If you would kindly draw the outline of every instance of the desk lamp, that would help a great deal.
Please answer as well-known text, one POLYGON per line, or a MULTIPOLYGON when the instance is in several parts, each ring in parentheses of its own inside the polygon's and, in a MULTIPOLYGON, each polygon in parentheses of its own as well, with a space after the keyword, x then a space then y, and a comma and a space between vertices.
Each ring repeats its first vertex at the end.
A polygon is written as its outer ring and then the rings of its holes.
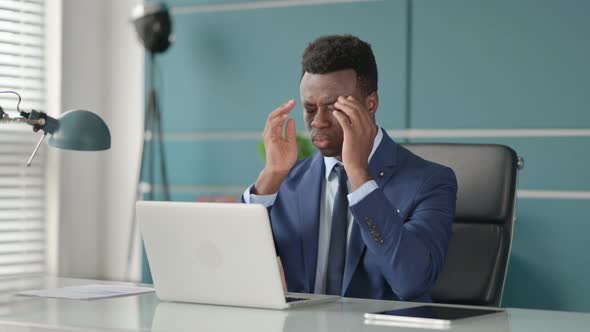
POLYGON ((111 138, 109 129, 105 122, 97 115, 91 112, 84 110, 74 110, 66 112, 56 118, 50 117, 44 112, 33 110, 29 112, 22 111, 19 107, 21 100, 21 96, 17 93, 13 91, 0 91, 0 93, 9 93, 16 94, 19 98, 17 108, 20 117, 11 117, 0 107, 0 123, 25 123, 33 126, 33 131, 36 132, 42 130, 43 134, 27 163, 29 167, 32 161, 45 137, 49 134, 48 145, 61 149, 84 151, 97 151, 110 149, 111 143, 111 138))

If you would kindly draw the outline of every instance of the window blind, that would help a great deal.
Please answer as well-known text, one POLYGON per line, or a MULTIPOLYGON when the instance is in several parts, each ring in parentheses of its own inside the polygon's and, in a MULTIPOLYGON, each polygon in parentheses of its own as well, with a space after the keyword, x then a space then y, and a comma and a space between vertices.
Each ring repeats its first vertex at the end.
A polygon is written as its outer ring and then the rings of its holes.
MULTIPOLYGON (((41 133, 34 134, 30 126, 22 124, 0 124, 0 277, 14 275, 41 273, 46 269, 45 171, 46 149, 42 148, 29 168, 24 166, 32 152, 41 133)), ((0 91, 11 90, 18 92, 22 97, 21 109, 27 111, 32 109, 45 110, 45 22, 45 9, 43 0, 0 0, 0 91)), ((16 109, 18 98, 11 94, 0 94, 0 106, 11 116, 18 116, 16 109)))

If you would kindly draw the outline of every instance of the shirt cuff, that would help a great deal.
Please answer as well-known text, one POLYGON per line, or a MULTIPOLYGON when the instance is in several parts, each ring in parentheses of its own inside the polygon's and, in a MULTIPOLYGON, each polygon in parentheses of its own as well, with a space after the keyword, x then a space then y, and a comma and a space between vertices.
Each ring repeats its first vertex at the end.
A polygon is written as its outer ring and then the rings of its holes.
POLYGON ((272 206, 274 203, 276 199, 277 195, 277 193, 269 195, 258 195, 251 193, 251 191, 254 186, 254 184, 250 185, 245 191, 243 195, 244 202, 248 204, 261 204, 267 208, 272 206))
POLYGON ((351 193, 350 192, 347 196, 349 203, 350 207, 358 203, 375 190, 379 188, 377 184, 374 180, 370 180, 365 183, 351 193))

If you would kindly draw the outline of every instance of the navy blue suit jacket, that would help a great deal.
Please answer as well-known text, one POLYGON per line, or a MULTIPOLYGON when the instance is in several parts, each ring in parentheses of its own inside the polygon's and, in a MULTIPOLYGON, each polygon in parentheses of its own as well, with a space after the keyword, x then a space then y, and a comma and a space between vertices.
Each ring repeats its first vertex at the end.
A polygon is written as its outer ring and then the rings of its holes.
MULTIPOLYGON (((369 168, 371 176, 377 183, 379 188, 350 208, 354 218, 349 242, 341 295, 349 297, 430 302, 430 294, 445 262, 455 209, 457 185, 455 175, 451 169, 418 157, 393 141, 384 131, 384 137, 370 161, 369 168)), ((295 292, 314 293, 317 263, 321 185, 324 174, 324 161, 321 154, 317 153, 295 165, 281 185, 275 202, 269 210, 275 244, 283 265, 288 291, 295 292)))

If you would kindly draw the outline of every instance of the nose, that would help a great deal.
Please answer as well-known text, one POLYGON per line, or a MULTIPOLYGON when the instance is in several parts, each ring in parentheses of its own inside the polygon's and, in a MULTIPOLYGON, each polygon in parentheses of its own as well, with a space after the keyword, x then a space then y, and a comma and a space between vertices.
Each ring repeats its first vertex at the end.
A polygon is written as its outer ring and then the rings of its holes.
POLYGON ((313 128, 320 129, 325 128, 330 126, 330 118, 328 117, 332 116, 328 110, 324 108, 318 108, 318 109, 311 124, 313 128))

